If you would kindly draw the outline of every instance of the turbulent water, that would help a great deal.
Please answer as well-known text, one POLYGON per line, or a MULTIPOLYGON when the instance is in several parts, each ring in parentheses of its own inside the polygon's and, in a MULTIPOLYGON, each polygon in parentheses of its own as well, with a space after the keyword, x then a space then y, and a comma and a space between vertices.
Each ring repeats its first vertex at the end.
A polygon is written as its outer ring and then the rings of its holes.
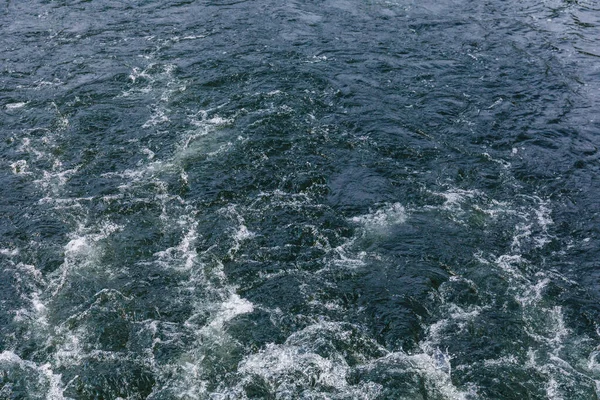
POLYGON ((590 0, 494 0, 152 1, 9 1, 0 4, 0 399, 598 399, 600 395, 600 4, 590 0))

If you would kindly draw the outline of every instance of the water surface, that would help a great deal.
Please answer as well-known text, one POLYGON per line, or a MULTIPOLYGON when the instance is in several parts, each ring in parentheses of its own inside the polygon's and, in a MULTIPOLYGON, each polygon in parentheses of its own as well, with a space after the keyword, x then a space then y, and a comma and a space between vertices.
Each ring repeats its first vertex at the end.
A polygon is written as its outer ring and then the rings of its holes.
POLYGON ((600 104, 600 7, 592 1, 381 1, 377 0, 271 1, 5 1, 0 7, 0 191, 0 399, 592 399, 600 396, 600 268, 599 108, 600 104))

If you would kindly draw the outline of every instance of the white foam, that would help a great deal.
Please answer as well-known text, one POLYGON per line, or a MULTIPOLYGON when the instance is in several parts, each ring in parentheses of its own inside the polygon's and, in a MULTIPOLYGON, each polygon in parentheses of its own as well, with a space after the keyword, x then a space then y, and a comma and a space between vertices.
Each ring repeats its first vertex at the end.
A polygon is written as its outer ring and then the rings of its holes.
POLYGON ((151 116, 142 126, 142 128, 146 128, 153 127, 160 124, 163 124, 170 121, 170 120, 166 114, 165 115, 165 110, 159 109, 157 109, 151 116))
POLYGON ((425 207, 451 211, 453 216, 460 216, 472 208, 499 221, 502 227, 513 234, 510 250, 505 254, 485 254, 481 251, 474 254, 473 258, 484 264, 477 274, 466 268, 457 271, 476 277, 477 282, 472 284, 475 293, 486 288, 481 272, 502 280, 500 293, 482 293, 478 298, 479 307, 460 307, 453 303, 455 293, 452 281, 465 278, 452 276, 438 291, 441 302, 436 314, 442 316, 427 328, 425 338, 419 345, 423 354, 438 360, 442 372, 447 364, 455 370, 474 372, 478 368, 484 368, 491 374, 499 369, 535 370, 547 397, 553 399, 567 399, 578 386, 588 386, 583 391, 591 389, 600 370, 597 366, 596 354, 591 354, 587 360, 574 360, 578 355, 569 354, 571 349, 589 348, 591 339, 587 338, 580 343, 568 325, 563 309, 545 293, 553 281, 562 281, 577 285, 553 270, 536 264, 535 257, 530 261, 529 250, 545 246, 553 239, 551 229, 553 224, 551 203, 536 196, 517 196, 510 200, 500 202, 474 192, 451 191, 442 194, 446 201, 441 207, 425 207), (476 327, 481 318, 480 311, 486 309, 499 309, 521 319, 513 326, 530 344, 527 357, 523 357, 518 348, 508 349, 499 358, 482 360, 469 360, 461 365, 452 365, 452 343, 471 340, 473 321, 476 327), (513 298, 520 307, 506 310, 513 298), (444 352, 444 346, 449 346, 449 351, 444 352), (444 287, 451 287, 449 292, 444 287))
POLYGON ((256 234, 250 231, 249 231, 245 225, 240 225, 234 235, 234 239, 239 242, 253 238, 256 234))
POLYGON ((442 192, 429 192, 432 194, 444 198, 443 205, 427 205, 423 207, 426 210, 439 210, 445 212, 448 218, 454 222, 463 225, 469 225, 470 223, 466 217, 475 210, 494 216, 499 213, 504 212, 503 208, 498 209, 498 204, 494 205, 491 210, 487 210, 479 204, 475 203, 487 202, 487 198, 484 193, 478 190, 467 190, 455 188, 450 188, 446 191, 442 192))
POLYGON ((233 119, 229 119, 223 118, 217 115, 216 115, 208 119, 204 120, 206 123, 219 126, 220 125, 225 125, 233 123, 233 119))
POLYGON ((465 400, 469 398, 473 395, 472 390, 466 391, 462 391, 455 387, 452 382, 450 376, 451 369, 450 364, 451 357, 447 352, 443 352, 436 348, 433 353, 419 353, 410 355, 403 352, 393 352, 360 368, 368 370, 386 369, 400 371, 409 374, 417 374, 423 378, 423 383, 428 392, 433 393, 444 398, 456 400, 465 400))
POLYGON ((358 268, 366 265, 367 252, 361 251, 353 255, 350 249, 356 240, 356 238, 352 238, 346 242, 334 248, 333 250, 337 257, 333 262, 335 265, 339 265, 348 267, 353 268, 358 268))
POLYGON ((10 164, 13 174, 18 175, 27 175, 32 173, 28 171, 28 169, 27 160, 19 160, 15 162, 10 164))
POLYGON ((155 156, 155 153, 151 150, 147 148, 143 148, 145 149, 142 149, 142 153, 147 155, 148 160, 152 160, 155 156))
POLYGON ((83 254, 89 252, 91 246, 87 237, 83 236, 84 237, 77 237, 71 240, 66 244, 65 248, 65 252, 67 256, 73 256, 83 254))
POLYGON ((550 279, 546 278, 540 279, 540 281, 533 285, 526 287, 522 295, 517 294, 515 297, 518 302, 524 307, 529 307, 540 302, 542 299, 542 292, 545 287, 550 283, 550 279))
POLYGON ((425 339, 418 344, 424 353, 433 354, 439 349, 440 343, 444 341, 450 332, 454 335, 462 333, 468 328, 469 322, 474 320, 480 315, 482 308, 478 306, 471 306, 466 309, 450 302, 445 308, 446 317, 438 320, 427 328, 427 335, 425 339))
POLYGON ((31 321, 37 329, 39 327, 44 327, 48 325, 46 314, 47 314, 46 306, 41 300, 42 293, 40 288, 45 285, 45 281, 41 272, 33 265, 23 263, 19 263, 14 266, 13 275, 16 282, 15 288, 19 291, 20 297, 29 303, 27 308, 13 310, 14 318, 15 322, 31 321))
MULTIPOLYGON (((37 160, 47 158, 51 158, 50 153, 40 151, 35 147, 33 145, 29 137, 23 137, 21 140, 21 144, 18 149, 19 152, 26 153, 34 155, 37 160)), ((46 134, 41 140, 45 146, 52 140, 46 134)))
POLYGON ((201 39, 206 37, 206 35, 189 35, 184 37, 180 39, 184 40, 190 40, 201 39))
POLYGON ((55 366, 67 366, 79 364, 83 359, 85 355, 84 349, 84 345, 81 343, 86 334, 85 327, 79 327, 73 331, 63 326, 57 328, 56 335, 61 338, 53 355, 55 366))
POLYGON ((147 74, 147 70, 141 70, 141 69, 137 67, 133 67, 129 77, 132 82, 135 83, 138 78, 142 78, 151 79, 151 76, 147 74))
POLYGON ((500 357, 496 359, 488 359, 484 360, 484 366, 489 367, 501 366, 512 365, 519 365, 520 361, 517 357, 513 355, 509 355, 509 356, 500 357))
POLYGON ((500 256, 496 258, 495 263, 503 270, 509 273, 510 276, 518 278, 522 277, 522 273, 519 271, 518 266, 527 263, 520 254, 506 254, 500 256))
POLYGON ((183 136, 177 150, 173 156, 173 162, 178 163, 191 157, 197 157, 201 155, 212 157, 227 151, 233 146, 231 132, 218 128, 222 126, 228 125, 234 122, 234 118, 223 118, 216 114, 209 118, 208 111, 203 110, 199 112, 202 118, 198 119, 195 117, 191 118, 190 124, 196 128, 189 131, 183 136))
POLYGON ((8 110, 12 110, 20 108, 22 108, 28 103, 26 102, 18 102, 14 103, 10 103, 5 105, 5 108, 8 110))
POLYGON ((34 362, 22 359, 16 354, 10 351, 3 351, 0 355, 0 369, 17 366, 21 369, 32 373, 32 377, 28 376, 29 379, 36 377, 38 382, 33 382, 41 386, 36 388, 37 390, 41 389, 46 391, 46 400, 67 400, 63 394, 64 388, 63 388, 60 374, 55 374, 49 363, 39 365, 34 362))
POLYGON ((60 190, 67 182, 71 176, 78 172, 79 166, 77 166, 74 168, 66 170, 60 170, 61 164, 59 160, 55 160, 53 171, 42 171, 43 177, 34 181, 35 184, 46 190, 50 190, 53 195, 56 195, 60 190))
POLYGON ((507 169, 511 167, 511 163, 501 159, 497 159, 492 157, 489 153, 485 152, 482 154, 489 160, 496 163, 501 165, 503 168, 507 169))
POLYGON ((540 201, 540 205, 535 211, 536 216, 539 225, 545 230, 554 223, 551 217, 552 210, 547 206, 547 202, 540 201))
POLYGON ((207 156, 212 157, 213 157, 224 152, 225 152, 230 149, 233 145, 231 142, 226 142, 228 143, 221 144, 216 150, 207 153, 207 156))
POLYGON ((26 361, 24 362, 21 358, 14 353, 10 351, 3 351, 0 355, 0 362, 8 362, 17 364, 26 363, 28 362, 26 361))
MULTIPOLYGON (((158 259, 160 264, 167 268, 190 271, 197 263, 198 254, 195 247, 195 244, 198 238, 197 227, 198 223, 194 221, 187 226, 187 231, 177 246, 168 248, 156 253, 155 255, 158 259)), ((187 222, 182 219, 180 222, 184 224, 187 222)))
POLYGON ((445 200, 443 208, 447 210, 453 210, 460 206, 467 199, 472 199, 478 196, 482 196, 481 192, 477 190, 466 190, 453 188, 445 192, 432 192, 432 194, 440 196, 446 199, 445 200))
MULTIPOLYGON (((63 263, 58 270, 54 272, 49 288, 52 288, 52 296, 55 296, 62 289, 70 275, 74 273, 80 274, 96 265, 98 258, 103 252, 100 242, 108 237, 113 233, 122 229, 122 226, 107 221, 103 221, 99 226, 88 228, 84 224, 80 224, 77 230, 69 235, 71 240, 64 246, 65 259, 63 263)), ((111 272, 103 269, 103 273, 109 274, 111 272)))
POLYGON ((244 359, 238 367, 238 372, 243 375, 250 376, 260 376, 275 390, 277 398, 289 398, 286 393, 293 394, 299 386, 305 394, 326 387, 334 388, 338 391, 343 391, 348 388, 347 376, 350 370, 346 362, 340 357, 333 359, 328 359, 312 352, 308 352, 297 346, 268 344, 263 350, 244 359))
POLYGON ((340 398, 373 399, 380 397, 384 389, 383 385, 363 378, 358 384, 352 384, 348 378, 353 371, 378 376, 378 371, 421 376, 428 391, 449 399, 466 399, 469 393, 458 390, 452 383, 450 378, 452 357, 447 352, 436 348, 429 354, 425 352, 409 355, 401 351, 390 353, 366 336, 362 336, 359 330, 355 330, 348 324, 332 322, 319 322, 292 334, 284 344, 269 344, 257 353, 248 355, 237 367, 241 382, 237 390, 231 390, 236 394, 235 398, 245 398, 242 388, 243 384, 259 376, 266 383, 276 398, 293 398, 299 393, 310 398, 340 398), (367 341, 384 353, 383 357, 372 359, 365 358, 355 367, 349 366, 341 349, 336 351, 332 343, 343 342, 348 344, 354 340, 367 341), (315 350, 323 347, 331 349, 325 355, 315 350))
POLYGON ((552 336, 548 337, 548 340, 551 345, 553 349, 554 354, 558 354, 562 348, 565 340, 569 335, 570 331, 566 326, 564 319, 564 315, 561 306, 554 306, 549 310, 550 324, 549 322, 550 329, 549 329, 552 336))
POLYGON ((328 60, 328 57, 323 55, 324 56, 319 56, 313 55, 313 56, 304 62, 313 64, 316 63, 324 62, 328 60))
POLYGON ((64 82, 57 78, 54 78, 53 81, 46 81, 42 79, 38 80, 37 80, 33 83, 35 84, 34 89, 39 90, 42 88, 55 86, 60 86, 64 84, 64 82))
POLYGON ((600 372, 600 363, 598 360, 600 353, 600 352, 597 348, 589 354, 587 362, 587 369, 592 371, 599 372, 600 372))
POLYGON ((559 385, 557 381, 553 378, 551 377, 548 382, 546 386, 546 395, 549 400, 563 400, 564 398, 560 393, 559 389, 559 385))
POLYGON ((404 223, 407 219, 406 209, 399 203, 394 203, 392 204, 388 204, 376 211, 375 212, 359 216, 352 217, 350 221, 362 225, 366 231, 370 232, 385 233, 387 229, 399 224, 404 223))
POLYGON ((15 249, 0 249, 0 254, 11 257, 16 256, 19 254, 19 249, 17 248, 13 248, 15 249))
POLYGON ((249 301, 240 297, 240 296, 233 292, 228 299, 221 304, 219 312, 217 313, 208 326, 212 329, 222 329, 224 324, 230 321, 237 316, 242 314, 251 313, 254 309, 253 304, 249 301))
POLYGON ((88 254, 92 252, 96 243, 108 237, 112 234, 121 230, 124 227, 109 221, 105 221, 95 228, 89 228, 82 224, 78 227, 77 231, 70 235, 71 239, 65 246, 65 254, 67 257, 71 256, 75 257, 88 254))

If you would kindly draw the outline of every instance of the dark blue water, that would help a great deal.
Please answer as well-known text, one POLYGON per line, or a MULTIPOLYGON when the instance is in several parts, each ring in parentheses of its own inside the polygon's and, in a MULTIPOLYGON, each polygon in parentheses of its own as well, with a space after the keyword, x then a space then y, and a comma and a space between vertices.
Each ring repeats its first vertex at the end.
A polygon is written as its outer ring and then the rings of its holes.
POLYGON ((591 0, 389 1, 376 0, 272 1, 3 1, 0 9, 0 399, 596 399, 600 397, 600 128, 600 6, 591 0))

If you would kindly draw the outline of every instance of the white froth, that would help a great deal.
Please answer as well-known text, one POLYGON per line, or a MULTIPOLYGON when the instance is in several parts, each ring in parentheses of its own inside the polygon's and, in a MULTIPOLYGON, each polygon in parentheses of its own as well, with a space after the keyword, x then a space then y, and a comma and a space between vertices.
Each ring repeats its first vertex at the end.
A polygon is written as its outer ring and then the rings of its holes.
POLYGON ((557 381, 553 378, 550 378, 546 386, 546 395, 548 399, 549 400, 563 400, 564 398, 560 393, 559 389, 559 385, 557 381))
POLYGON ((550 335, 547 340, 551 345, 553 349, 554 354, 558 354, 562 348, 564 341, 568 336, 570 330, 566 326, 564 319, 564 315, 561 306, 554 306, 549 310, 550 328, 550 335))
POLYGON ((13 248, 15 249, 0 249, 0 254, 11 257, 15 256, 19 254, 19 249, 17 248, 13 248))
POLYGON ((338 258, 332 262, 336 265, 344 266, 352 268, 357 268, 366 265, 366 261, 367 253, 363 251, 354 254, 353 255, 349 249, 355 241, 356 239, 354 238, 339 246, 338 246, 333 249, 338 258))
POLYGON ((47 400, 64 400, 65 398, 63 394, 62 376, 59 374, 54 374, 50 364, 46 363, 40 367, 41 372, 48 378, 49 382, 49 389, 47 395, 47 400))
POLYGON ((220 310, 211 322, 210 321, 209 327, 213 329, 222 329, 224 324, 237 316, 242 314, 251 313, 254 309, 253 304, 249 301, 240 297, 239 295, 232 293, 228 300, 221 304, 220 310))
POLYGON ((501 159, 497 159, 492 157, 489 153, 485 152, 482 154, 489 160, 498 164, 499 164, 506 169, 511 167, 511 163, 501 159))
POLYGON ((538 223, 541 227, 545 229, 549 226, 553 224, 553 221, 550 215, 551 215, 552 210, 548 207, 547 208, 547 203, 540 200, 541 203, 538 209, 535 210, 535 215, 536 213, 538 223))
POLYGON ((13 174, 18 175, 25 175, 30 174, 26 160, 19 160, 15 162, 10 164, 13 174))
POLYGON ((548 206, 548 202, 537 197, 530 197, 536 204, 533 208, 523 209, 516 213, 523 221, 515 226, 515 232, 511 246, 511 250, 516 253, 520 252, 523 245, 527 243, 532 243, 537 248, 542 248, 551 241, 552 236, 548 231, 550 226, 554 223, 551 217, 552 210, 548 206))
POLYGON ((237 241, 241 241, 250 239, 254 237, 255 235, 253 232, 249 231, 245 225, 240 225, 234 235, 234 239, 237 241))
MULTIPOLYGON (((470 225, 474 222, 469 218, 475 211, 495 217, 505 211, 503 205, 492 202, 492 206, 489 210, 479 204, 480 202, 488 203, 488 200, 484 193, 478 190, 465 190, 452 187, 443 192, 429 191, 433 195, 441 197, 445 200, 442 205, 427 205, 422 208, 426 210, 433 210, 442 211, 444 216, 454 222, 463 225, 470 225)), ((480 220, 480 217, 475 220, 480 220)))
POLYGON ((278 393, 290 390, 297 385, 308 386, 312 379, 314 384, 334 387, 339 390, 345 388, 348 384, 346 378, 350 369, 343 359, 330 360, 314 353, 308 352, 296 346, 268 344, 264 350, 247 358, 240 363, 239 372, 243 374, 259 375, 277 389, 278 393))
POLYGON ((148 159, 148 160, 152 160, 155 156, 155 153, 151 150, 147 148, 143 148, 145 149, 142 149, 142 153, 146 155, 148 159))
POLYGON ((323 55, 324 56, 319 56, 313 55, 313 56, 304 62, 308 63, 312 63, 310 64, 324 62, 328 60, 328 57, 323 55))
POLYGON ((524 307, 528 307, 534 305, 542 300, 542 293, 545 287, 550 283, 550 279, 544 278, 535 284, 525 288, 525 289, 522 295, 516 295, 515 297, 518 302, 524 307))
POLYGON ((48 363, 40 365, 28 360, 24 360, 16 354, 10 351, 3 351, 0 355, 0 369, 18 366, 19 369, 33 372, 35 377, 37 375, 37 382, 46 392, 46 400, 64 400, 66 399, 63 394, 64 389, 62 383, 60 374, 55 374, 51 367, 48 363))
POLYGON ((32 306, 35 313, 41 317, 37 320, 40 322, 45 325, 48 325, 47 319, 45 317, 47 312, 47 308, 45 304, 40 300, 39 295, 38 293, 33 293, 31 297, 32 306))
POLYGON ((160 109, 157 109, 151 116, 142 126, 142 128, 148 128, 153 127, 157 125, 165 123, 170 121, 164 110, 160 109))
MULTIPOLYGON (((342 352, 334 352, 325 356, 313 350, 327 344, 330 340, 348 342, 357 332, 352 332, 347 324, 331 322, 319 322, 291 335, 284 344, 269 344, 259 352, 248 356, 239 364, 238 369, 242 383, 258 376, 266 382, 277 398, 293 398, 299 390, 308 398, 342 398, 375 399, 380 397, 384 388, 381 384, 366 380, 354 385, 348 379, 352 371, 378 375, 379 371, 420 376, 428 392, 447 399, 467 399, 473 392, 463 392, 453 385, 450 378, 452 356, 447 352, 434 347, 430 353, 424 352, 410 355, 403 352, 388 353, 382 347, 383 357, 364 361, 355 367, 349 367, 342 352)), ((364 336, 364 340, 372 340, 364 336)))
POLYGON ((532 224, 518 224, 515 228, 516 232, 513 237, 511 245, 511 249, 514 253, 520 251, 522 244, 526 240, 530 238, 532 234, 532 224))
POLYGON ((366 231, 383 233, 388 229, 396 225, 404 223, 407 218, 406 209, 399 203, 393 203, 385 206, 375 212, 351 218, 352 222, 362 225, 366 231))
POLYGON ((67 183, 70 178, 70 176, 76 174, 80 166, 71 169, 65 170, 60 170, 61 165, 60 161, 56 160, 52 171, 42 171, 42 177, 34 181, 38 186, 46 190, 50 190, 54 197, 62 187, 67 183))
POLYGON ((232 204, 219 210, 220 213, 237 222, 237 227, 232 229, 233 233, 232 235, 233 243, 228 253, 231 256, 237 252, 241 247, 242 243, 247 240, 253 239, 256 235, 255 233, 249 230, 245 224, 245 220, 238 210, 236 204, 232 204))
POLYGON ((95 249, 95 244, 108 237, 113 233, 122 229, 122 226, 106 221, 105 221, 95 229, 86 227, 84 225, 80 225, 76 232, 71 235, 71 239, 65 246, 65 255, 68 257, 76 257, 92 253, 95 249))
MULTIPOLYGON (((167 268, 177 269, 190 271, 197 263, 198 254, 195 247, 195 244, 198 238, 197 227, 197 222, 191 222, 187 228, 187 231, 177 246, 168 248, 155 254, 161 264, 167 268)), ((178 221, 185 226, 188 223, 187 218, 178 221)))
POLYGON ((65 248, 65 254, 72 256, 87 253, 90 249, 90 245, 87 237, 76 237, 68 242, 65 248))
POLYGON ((42 151, 38 150, 29 137, 25 137, 21 139, 21 144, 18 149, 19 152, 26 153, 35 156, 35 160, 46 159, 51 159, 54 157, 47 150, 48 145, 52 143, 52 138, 47 135, 41 138, 42 146, 39 146, 47 151, 42 151))
POLYGON ((600 372, 600 363, 598 360, 600 353, 599 349, 597 348, 596 350, 592 351, 588 357, 587 364, 587 369, 591 371, 600 372))
POLYGON ((217 115, 216 115, 209 119, 206 119, 205 122, 212 125, 224 125, 233 123, 233 119, 231 119, 223 118, 217 115))
POLYGON ((18 356, 14 353, 10 351, 3 351, 0 355, 0 362, 7 362, 19 364, 23 362, 23 360, 18 356))
POLYGON ((205 35, 189 35, 184 37, 180 39, 184 40, 191 40, 204 38, 207 36, 205 35))
POLYGON ((133 67, 132 70, 131 74, 129 76, 130 80, 134 83, 139 78, 143 78, 150 79, 151 77, 147 74, 145 70, 141 70, 141 69, 137 67, 133 67))
MULTIPOLYGON (((66 283, 70 275, 75 273, 80 274, 84 271, 95 266, 99 256, 103 253, 103 248, 99 243, 108 237, 113 233, 122 229, 122 226, 113 223, 108 221, 105 221, 94 227, 86 227, 83 223, 79 225, 78 229, 69 235, 71 239, 64 247, 65 258, 63 263, 58 270, 53 273, 54 277, 50 283, 49 288, 52 288, 52 296, 56 296, 66 283)), ((110 271, 102 271, 107 274, 110 271)))
POLYGON ((458 189, 454 188, 445 192, 433 192, 432 194, 440 196, 444 198, 445 200, 443 207, 443 209, 449 210, 453 210, 460 206, 467 199, 472 199, 477 196, 481 196, 483 194, 477 190, 468 190, 458 189))
POLYGON ((517 277, 521 277, 522 275, 518 268, 518 266, 526 262, 521 255, 517 254, 506 254, 498 257, 495 261, 496 265, 497 265, 503 270, 510 274, 510 276, 517 277))
POLYGON ((26 106, 27 104, 27 102, 21 102, 23 101, 16 103, 10 103, 5 106, 7 110, 15 110, 18 108, 22 108, 26 106))
POLYGON ((480 314, 483 308, 476 306, 472 306, 467 309, 465 309, 455 304, 449 303, 446 308, 447 317, 439 320, 434 323, 427 328, 427 336, 425 340, 420 342, 419 346, 426 354, 434 354, 438 348, 440 342, 444 341, 449 329, 452 329, 454 335, 463 331, 467 328, 469 322, 475 320, 480 314))
POLYGON ((5 105, 5 108, 8 110, 13 110, 15 109, 22 108, 28 103, 26 102, 17 102, 13 103, 10 103, 5 105))
POLYGON ((443 398, 457 400, 467 400, 473 393, 462 391, 455 387, 452 382, 450 376, 450 364, 451 356, 437 348, 431 354, 425 353, 419 353, 410 355, 403 352, 397 352, 391 353, 360 368, 370 370, 379 368, 392 369, 399 369, 407 373, 420 375, 423 379, 423 383, 429 392, 436 393, 443 398))
POLYGON ((508 365, 517 365, 521 362, 518 358, 513 355, 509 355, 509 356, 500 357, 496 359, 488 359, 484 360, 484 365, 487 367, 503 366, 508 365))
POLYGON ((221 153, 225 152, 230 149, 233 145, 233 143, 229 142, 222 144, 215 150, 207 153, 207 156, 212 157, 213 157, 221 153))
POLYGON ((53 355, 55 366, 69 366, 79 364, 85 355, 83 347, 82 340, 85 336, 86 333, 84 328, 80 327, 75 330, 69 330, 67 327, 61 326, 57 329, 57 335, 61 338, 53 355))

